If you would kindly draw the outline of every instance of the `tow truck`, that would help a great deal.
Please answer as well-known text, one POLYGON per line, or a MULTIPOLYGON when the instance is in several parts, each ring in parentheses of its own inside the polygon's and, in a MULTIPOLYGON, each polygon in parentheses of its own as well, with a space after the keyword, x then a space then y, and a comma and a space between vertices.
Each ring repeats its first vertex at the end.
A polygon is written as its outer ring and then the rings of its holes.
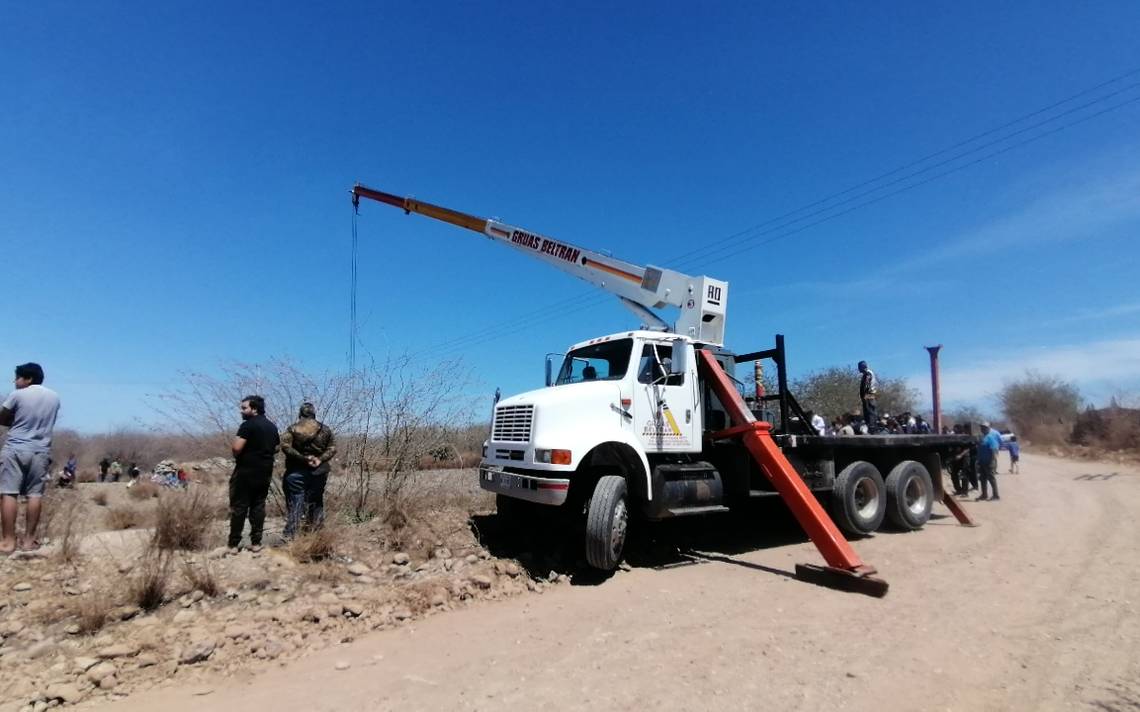
POLYGON ((819 435, 787 387, 784 338, 777 334, 774 348, 738 353, 724 347, 729 284, 708 276, 692 276, 654 265, 641 266, 530 230, 357 184, 351 192, 355 210, 364 198, 474 231, 613 294, 642 322, 638 329, 586 339, 570 346, 558 363, 547 355, 544 387, 497 401, 478 473, 482 489, 495 493, 499 514, 507 516, 523 507, 552 507, 584 519, 585 559, 591 567, 611 571, 621 562, 630 523, 727 512, 757 497, 780 496, 825 559, 826 565, 796 565, 797 576, 812 582, 882 597, 889 586, 858 556, 844 535, 864 537, 886 525, 910 531, 924 527, 940 500, 963 525, 973 522, 943 488, 943 466, 976 450, 974 439, 961 435, 819 435), (737 387, 736 366, 763 360, 775 361, 777 390, 747 402, 737 387), (654 310, 678 308, 676 321, 669 323, 654 310), (776 426, 756 417, 771 403, 776 426))

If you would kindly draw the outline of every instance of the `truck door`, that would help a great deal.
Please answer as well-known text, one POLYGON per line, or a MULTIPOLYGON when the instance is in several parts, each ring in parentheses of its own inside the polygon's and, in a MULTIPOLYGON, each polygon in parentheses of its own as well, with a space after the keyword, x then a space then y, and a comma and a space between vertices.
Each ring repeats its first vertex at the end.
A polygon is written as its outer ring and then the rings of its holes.
POLYGON ((696 411, 694 394, 696 385, 693 358, 685 374, 669 374, 671 348, 669 344, 647 343, 643 345, 638 365, 634 409, 634 422, 646 452, 692 452, 700 449, 700 438, 693 435, 699 432, 699 415, 696 411))

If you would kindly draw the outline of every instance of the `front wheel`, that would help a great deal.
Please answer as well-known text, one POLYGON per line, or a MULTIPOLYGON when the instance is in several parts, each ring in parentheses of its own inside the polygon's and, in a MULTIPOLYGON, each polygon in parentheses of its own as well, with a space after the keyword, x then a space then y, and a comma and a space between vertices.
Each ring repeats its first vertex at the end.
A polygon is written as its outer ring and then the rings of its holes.
POLYGON ((615 569, 621 559, 625 543, 629 520, 629 511, 627 501, 627 487, 624 477, 608 475, 600 478, 596 485, 588 507, 586 526, 586 558, 591 567, 607 571, 615 569))

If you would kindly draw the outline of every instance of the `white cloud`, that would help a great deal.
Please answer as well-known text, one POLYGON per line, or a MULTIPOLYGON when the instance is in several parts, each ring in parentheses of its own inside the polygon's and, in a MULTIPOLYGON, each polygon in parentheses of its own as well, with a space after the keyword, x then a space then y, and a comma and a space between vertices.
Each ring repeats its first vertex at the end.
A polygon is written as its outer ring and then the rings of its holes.
MULTIPOLYGON (((944 369, 940 372, 943 400, 949 403, 986 401, 999 391, 1005 383, 1023 376, 1029 369, 1076 383, 1086 398, 1101 401, 1118 390, 1140 387, 1140 338, 1127 338, 1053 347, 1040 347, 1009 352, 977 361, 969 367, 944 369)), ((922 393, 929 393, 929 372, 911 375, 907 380, 922 393)))

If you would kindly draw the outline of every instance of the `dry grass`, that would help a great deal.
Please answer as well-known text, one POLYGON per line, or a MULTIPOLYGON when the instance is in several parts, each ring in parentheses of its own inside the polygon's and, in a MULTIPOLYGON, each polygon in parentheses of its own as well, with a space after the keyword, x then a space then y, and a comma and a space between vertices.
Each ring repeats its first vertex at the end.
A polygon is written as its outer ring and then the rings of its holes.
POLYGON ((96 505, 103 506, 107 506, 108 502, 108 492, 104 489, 100 489, 93 493, 91 499, 96 505))
POLYGON ((195 488, 187 491, 174 491, 166 493, 158 499, 153 546, 161 551, 172 551, 176 550, 195 551, 205 547, 215 511, 214 500, 204 488, 195 488))
POLYGON ((216 597, 221 592, 221 588, 211 566, 209 561, 204 558, 199 564, 188 558, 182 558, 181 563, 182 573, 193 590, 198 590, 210 597, 216 597))
POLYGON ((143 512, 135 506, 127 504, 113 506, 108 508, 105 514, 104 520, 108 528, 112 530, 124 530, 142 527, 146 519, 143 512))
POLYGON ((315 563, 307 564, 302 570, 302 576, 305 581, 334 585, 341 583, 345 577, 345 572, 344 567, 328 560, 315 563))
POLYGON ((129 580, 128 594, 132 603, 142 609, 148 611, 156 609, 164 602, 169 587, 173 561, 167 552, 152 550, 144 554, 135 568, 135 575, 129 580))
POLYGON ((318 562, 331 558, 342 538, 342 532, 339 526, 327 522, 326 525, 318 529, 300 534, 289 543, 287 549, 288 554, 296 561, 302 563, 318 562))
POLYGON ((65 565, 74 564, 79 558, 80 541, 79 532, 79 515, 82 508, 82 502, 79 497, 73 494, 69 494, 64 501, 59 503, 59 513, 57 519, 53 519, 54 529, 53 537, 57 544, 53 557, 57 563, 65 565))
POLYGON ((88 635, 96 633, 103 628, 110 618, 110 614, 115 605, 114 598, 103 591, 95 590, 81 596, 73 598, 69 606, 73 618, 78 626, 80 634, 88 635))
POLYGON ((138 501, 142 501, 158 497, 163 489, 153 482, 140 480, 128 488, 128 492, 131 499, 138 501))

